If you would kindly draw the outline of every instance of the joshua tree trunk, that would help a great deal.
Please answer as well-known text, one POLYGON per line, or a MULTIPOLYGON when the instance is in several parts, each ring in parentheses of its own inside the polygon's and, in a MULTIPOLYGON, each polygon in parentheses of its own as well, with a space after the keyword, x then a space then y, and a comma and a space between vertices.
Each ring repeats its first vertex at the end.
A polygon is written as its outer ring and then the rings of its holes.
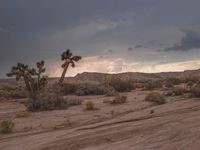
POLYGON ((40 89, 40 77, 41 79, 40 73, 38 73, 37 82, 37 88, 40 89))
POLYGON ((65 66, 65 67, 62 74, 60 79, 59 82, 62 83, 63 83, 67 69, 68 69, 69 63, 65 66))
POLYGON ((29 92, 31 92, 31 88, 29 83, 26 77, 24 75, 24 79, 26 87, 29 92))

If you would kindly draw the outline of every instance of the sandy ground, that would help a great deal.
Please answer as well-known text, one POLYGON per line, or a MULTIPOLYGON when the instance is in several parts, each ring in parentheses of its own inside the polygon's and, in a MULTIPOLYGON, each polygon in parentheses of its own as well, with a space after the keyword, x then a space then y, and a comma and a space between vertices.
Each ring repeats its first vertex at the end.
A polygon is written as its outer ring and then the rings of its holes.
POLYGON ((134 91, 123 94, 128 96, 128 102, 120 105, 111 105, 102 101, 113 99, 113 97, 97 96, 85 96, 77 97, 83 101, 82 105, 71 107, 65 110, 61 110, 38 112, 34 112, 29 118, 16 118, 15 116, 17 112, 23 111, 26 109, 23 104, 20 103, 20 100, 10 101, 1 101, 0 106, 0 121, 7 119, 11 119, 15 124, 13 133, 4 135, 0 135, 0 150, 200 150, 200 100, 183 97, 167 97, 167 104, 161 105, 152 105, 152 103, 146 102, 145 103, 144 98, 148 91, 134 91), (98 109, 94 111, 85 111, 84 104, 88 101, 92 101, 98 109), (153 114, 150 113, 151 110, 155 110, 153 114))

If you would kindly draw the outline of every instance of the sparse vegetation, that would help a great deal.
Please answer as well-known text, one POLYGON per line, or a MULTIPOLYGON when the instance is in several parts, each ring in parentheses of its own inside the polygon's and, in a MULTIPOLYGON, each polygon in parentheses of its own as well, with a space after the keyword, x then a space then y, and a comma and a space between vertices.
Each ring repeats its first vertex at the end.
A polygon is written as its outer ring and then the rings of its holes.
POLYGON ((127 96, 117 96, 109 103, 112 104, 122 104, 127 102, 127 96))
POLYGON ((13 122, 9 120, 6 120, 1 122, 0 132, 4 134, 11 133, 13 129, 14 125, 14 123, 13 122))
POLYGON ((166 102, 165 97, 159 93, 157 92, 152 92, 150 93, 145 97, 145 101, 154 102, 154 103, 159 105, 160 104, 165 104, 166 102))
POLYGON ((27 103, 27 106, 28 110, 32 111, 36 111, 41 110, 39 111, 46 110, 59 109, 63 109, 68 107, 67 103, 62 96, 63 96, 63 89, 62 84, 67 70, 70 63, 72 67, 75 67, 75 62, 79 61, 81 58, 81 56, 72 56, 72 54, 68 48, 61 56, 61 60, 65 61, 63 65, 62 66, 64 70, 60 79, 59 84, 54 84, 54 87, 49 89, 46 87, 47 83, 47 76, 43 76, 42 73, 44 73, 46 69, 44 67, 45 62, 43 60, 39 62, 36 63, 36 69, 30 69, 27 65, 20 63, 17 64, 17 66, 12 67, 11 71, 7 74, 8 77, 12 77, 15 76, 17 81, 19 81, 22 77, 25 83, 26 87, 26 88, 29 93, 29 99, 27 103))
POLYGON ((18 118, 26 118, 31 116, 31 112, 25 111, 21 112, 17 112, 15 117, 18 118))

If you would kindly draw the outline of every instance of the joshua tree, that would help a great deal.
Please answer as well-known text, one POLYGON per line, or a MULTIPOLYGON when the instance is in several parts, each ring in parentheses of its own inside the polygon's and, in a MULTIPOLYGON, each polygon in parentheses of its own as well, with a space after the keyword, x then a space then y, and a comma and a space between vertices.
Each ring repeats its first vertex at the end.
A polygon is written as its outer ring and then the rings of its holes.
POLYGON ((78 62, 81 58, 81 56, 73 56, 71 52, 70 53, 70 49, 67 49, 66 51, 62 53, 61 58, 62 62, 63 60, 64 62, 62 65, 63 71, 61 77, 59 81, 61 83, 63 83, 63 81, 65 77, 66 72, 70 64, 71 64, 72 67, 75 67, 75 62, 78 62))
POLYGON ((45 72, 44 63, 44 61, 41 61, 36 63, 37 67, 38 70, 36 72, 36 69, 29 69, 28 66, 21 63, 18 63, 17 66, 12 67, 11 72, 6 74, 8 77, 12 77, 15 76, 17 81, 21 79, 19 78, 23 78, 26 86, 26 89, 31 93, 29 94, 33 94, 38 91, 42 88, 47 84, 47 78, 46 76, 42 76, 41 78, 41 74, 45 72))
POLYGON ((38 67, 38 72, 36 72, 37 78, 37 87, 40 89, 46 85, 47 83, 47 76, 42 76, 41 78, 41 74, 45 72, 46 70, 44 67, 45 62, 43 60, 41 61, 36 63, 37 69, 38 67))
POLYGON ((11 72, 7 73, 7 76, 10 77, 15 76, 17 81, 21 79, 19 78, 23 78, 26 86, 26 88, 28 91, 32 91, 32 88, 30 84, 30 83, 34 82, 32 80, 31 74, 32 75, 31 73, 32 71, 28 69, 28 65, 25 65, 21 63, 17 63, 17 66, 12 67, 11 72))

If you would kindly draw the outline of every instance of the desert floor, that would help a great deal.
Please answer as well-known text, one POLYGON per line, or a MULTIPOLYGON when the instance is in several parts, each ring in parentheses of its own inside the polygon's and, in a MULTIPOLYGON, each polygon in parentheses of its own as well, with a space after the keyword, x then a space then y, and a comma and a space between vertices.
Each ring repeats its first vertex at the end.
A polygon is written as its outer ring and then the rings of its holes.
MULTIPOLYGON (((167 103, 163 105, 153 105, 152 103, 144 101, 146 95, 150 91, 142 91, 138 90, 122 94, 128 97, 126 104, 112 105, 104 102, 113 99, 113 97, 99 96, 85 96, 77 97, 83 101, 82 105, 74 106, 64 110, 60 110, 37 112, 33 112, 28 118, 16 118, 16 113, 26 110, 25 106, 20 102, 24 100, 1 100, 0 105, 0 121, 7 119, 11 119, 15 124, 13 133, 2 135, 0 135, 0 150, 82 150, 200 150, 200 100, 186 97, 188 96, 167 97, 167 103), (85 103, 88 101, 92 101, 98 109, 94 111, 85 111, 85 103), (155 113, 150 113, 153 109, 155 113)), ((68 96, 72 98, 77 96, 68 96)))

